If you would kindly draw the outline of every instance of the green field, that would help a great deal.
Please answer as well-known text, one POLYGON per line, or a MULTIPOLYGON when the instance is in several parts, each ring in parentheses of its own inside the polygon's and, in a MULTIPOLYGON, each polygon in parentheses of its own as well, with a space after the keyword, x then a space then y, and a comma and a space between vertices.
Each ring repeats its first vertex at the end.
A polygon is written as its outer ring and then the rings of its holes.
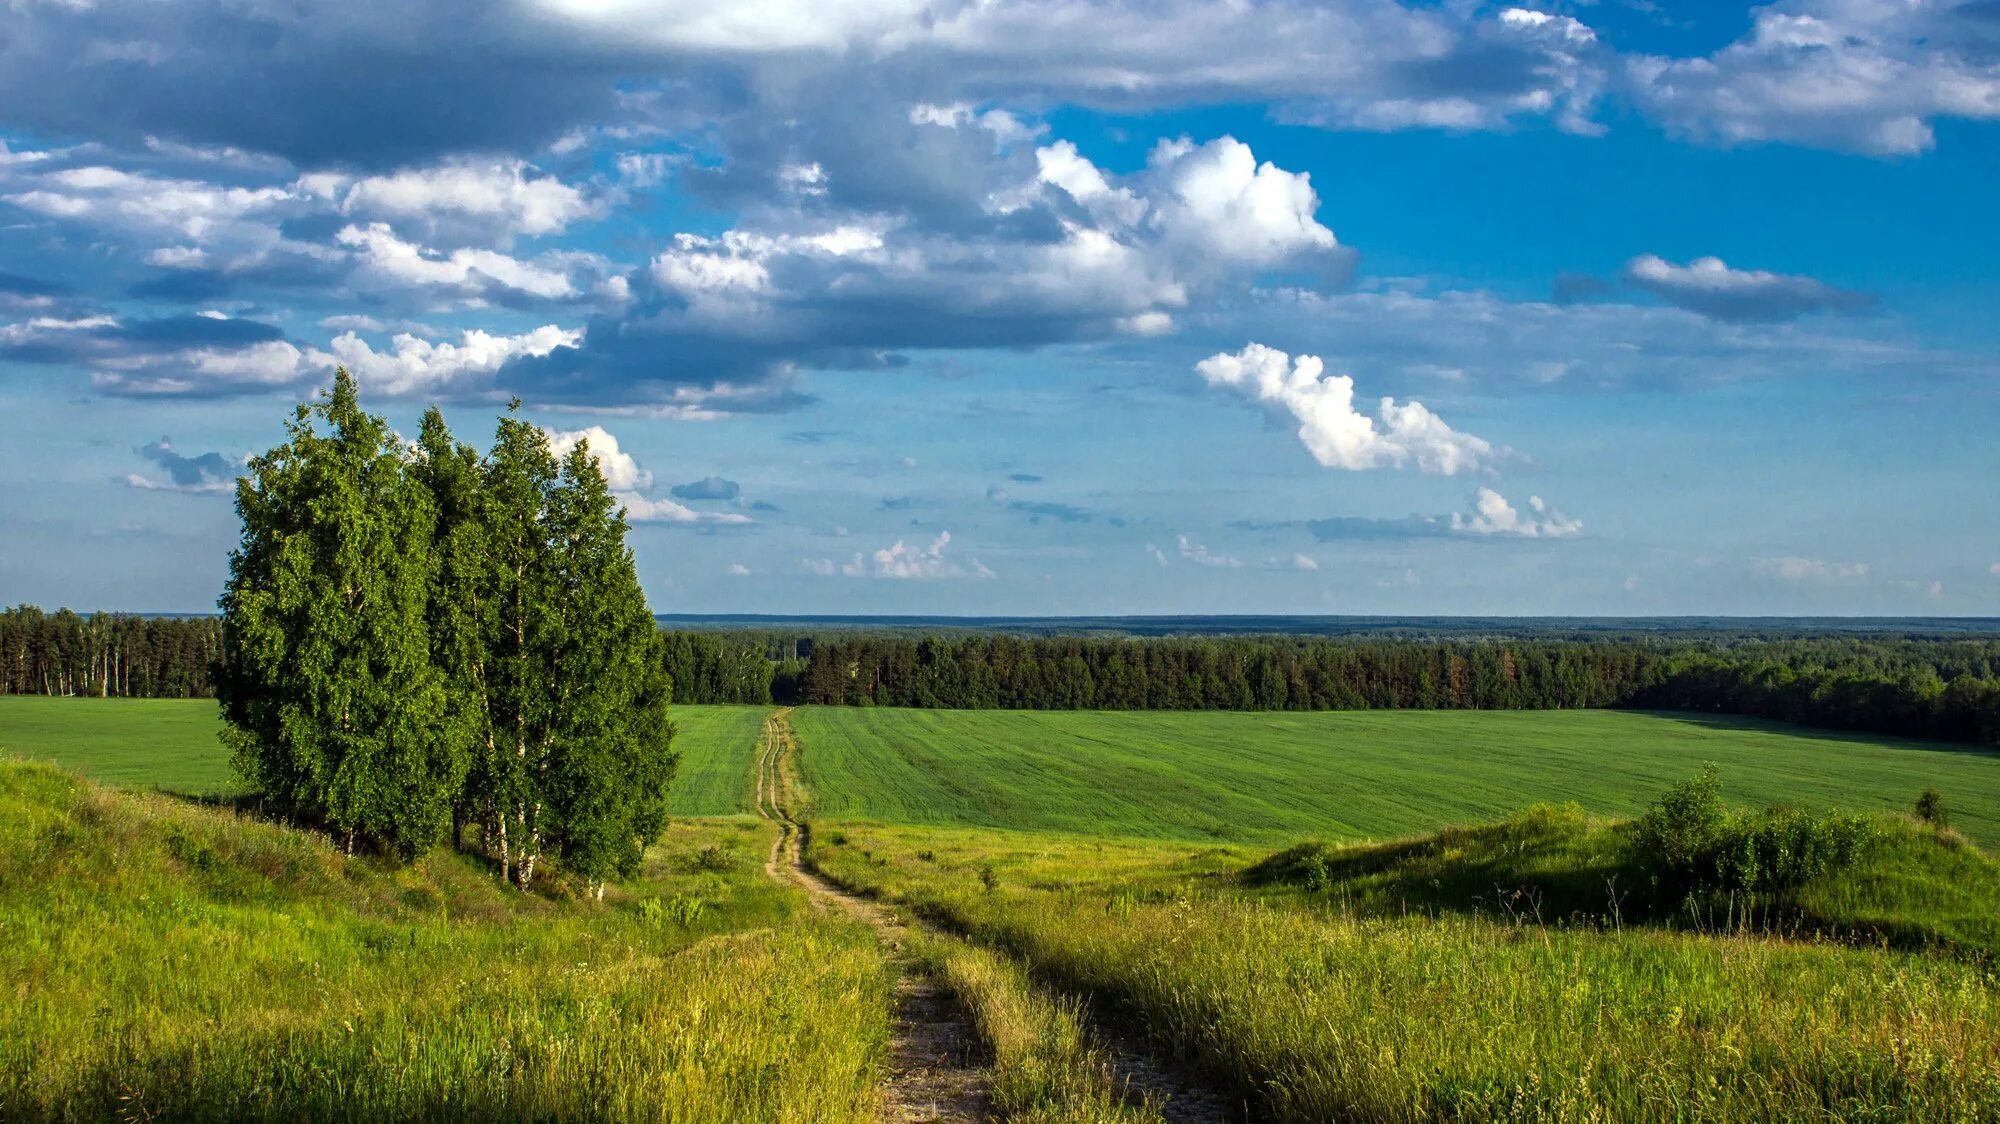
MULTIPOLYGON (((214 700, 136 700, 0 696, 0 753, 53 764, 113 785, 204 795, 233 792, 238 788, 219 738, 220 718, 214 700)), ((766 708, 745 706, 677 706, 671 711, 680 731, 676 744, 683 757, 669 806, 675 816, 724 815, 751 810, 749 787, 757 734, 766 708)))
POLYGON ((791 714, 800 739, 802 771, 821 819, 926 825, 961 825, 1129 837, 1275 843, 1311 836, 1388 838, 1503 815, 1536 802, 1576 802, 1595 814, 1632 814, 1667 785, 1690 776, 1707 760, 1718 764, 1731 800, 1746 804, 1784 803, 1858 811, 1907 810, 1924 787, 1940 788, 1963 831, 1989 847, 2000 842, 2000 753, 1938 744, 1853 737, 1750 720, 1608 711, 1223 713, 983 712, 808 707, 791 714))

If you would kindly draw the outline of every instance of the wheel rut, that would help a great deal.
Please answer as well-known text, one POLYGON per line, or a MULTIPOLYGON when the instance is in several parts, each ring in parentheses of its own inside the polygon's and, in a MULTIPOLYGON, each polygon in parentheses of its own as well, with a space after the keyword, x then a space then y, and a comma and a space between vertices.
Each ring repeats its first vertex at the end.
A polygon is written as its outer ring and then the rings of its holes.
POLYGON ((784 795, 791 791, 783 770, 792 745, 786 710, 779 710, 766 720, 758 762, 757 805, 759 814, 777 824, 780 832, 765 866, 770 877, 802 885, 818 907, 841 910, 876 928, 897 974, 887 1079, 883 1088, 883 1119, 898 1124, 934 1121, 983 1121, 992 1117, 988 1075, 978 1034, 953 997, 913 963, 907 951, 911 927, 908 921, 880 904, 837 886, 804 867, 800 846, 803 827, 790 815, 784 795))
MULTIPOLYGON (((898 971, 897 1009, 892 1032, 888 1080, 883 1091, 885 1121, 978 1121, 992 1118, 987 1071, 980 1059, 984 1051, 972 1023, 950 994, 914 965, 906 950, 912 934, 925 928, 921 922, 876 899, 838 885, 805 865, 801 845, 805 829, 788 810, 793 787, 787 767, 796 750, 785 707, 766 718, 755 779, 757 811, 780 828, 765 867, 771 878, 801 885, 819 907, 841 910, 875 928, 898 971)), ((1151 1103, 1170 1124, 1213 1124, 1244 1119, 1235 1102, 1157 1056, 1143 1039, 1094 1022, 1091 1035, 1107 1056, 1116 1086, 1131 1098, 1151 1103)))

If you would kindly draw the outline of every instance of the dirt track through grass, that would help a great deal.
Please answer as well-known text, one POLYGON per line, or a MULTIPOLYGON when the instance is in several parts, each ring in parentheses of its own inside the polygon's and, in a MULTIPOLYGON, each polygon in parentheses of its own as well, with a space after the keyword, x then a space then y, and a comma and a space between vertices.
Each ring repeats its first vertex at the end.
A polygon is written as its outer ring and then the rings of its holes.
POLYGON ((838 887, 804 867, 800 847, 802 828, 789 811, 793 789, 786 772, 792 739, 785 709, 766 717, 759 752, 755 794, 758 813, 780 827, 765 868, 772 878, 801 884, 821 907, 843 910, 873 926, 898 973, 887 1079, 883 1089, 883 1120, 899 1123, 925 1121, 982 1121, 990 1115, 989 1076, 980 1061, 980 1045, 968 1018, 948 992, 917 966, 907 952, 911 927, 907 920, 871 900, 838 887))
MULTIPOLYGON (((992 1075, 969 1060, 978 1052, 978 1041, 960 1004, 914 962, 909 946, 921 939, 956 941, 960 938, 937 932, 875 899, 833 882, 805 863, 801 846, 806 829, 790 813, 802 790, 793 766, 796 744, 785 707, 767 717, 759 752, 755 793, 759 814, 778 823, 781 831, 766 865, 772 878, 796 880, 817 900, 847 911, 875 926, 899 971, 898 1010, 892 1034, 890 1083, 885 1092, 885 1120, 898 1121, 987 1119, 992 1110, 988 1087, 992 1075)), ((1127 1101, 1172 1124, 1209 1124, 1237 1118, 1232 1101, 1156 1056, 1137 1039, 1100 1025, 1088 1030, 1105 1063, 1112 1086, 1127 1101)))

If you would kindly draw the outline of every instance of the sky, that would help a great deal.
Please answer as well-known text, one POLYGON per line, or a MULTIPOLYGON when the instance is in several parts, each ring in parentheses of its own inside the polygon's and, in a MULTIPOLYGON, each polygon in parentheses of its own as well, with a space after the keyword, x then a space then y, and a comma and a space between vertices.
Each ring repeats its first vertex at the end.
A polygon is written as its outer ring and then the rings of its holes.
POLYGON ((627 509, 641 577, 659 613, 2000 615, 2000 0, 1788 0, 1768 6, 1639 0, 1514 5, 1383 0, 601 0, 13 0, 0 7, 0 601, 135 611, 212 610, 236 536, 233 478, 342 364, 401 433, 435 402, 461 438, 483 445, 512 396, 563 446, 587 438, 627 509))

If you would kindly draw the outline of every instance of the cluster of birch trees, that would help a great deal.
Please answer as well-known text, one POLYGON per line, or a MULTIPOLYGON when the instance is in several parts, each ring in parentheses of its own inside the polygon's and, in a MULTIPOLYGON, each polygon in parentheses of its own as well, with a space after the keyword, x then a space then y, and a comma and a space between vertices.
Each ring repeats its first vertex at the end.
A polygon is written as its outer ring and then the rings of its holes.
POLYGON ((358 404, 355 382, 344 369, 316 403, 300 406, 287 426, 289 441, 252 460, 235 496, 243 534, 223 597, 223 651, 216 680, 237 768, 251 785, 294 815, 321 823, 352 849, 357 839, 406 858, 449 839, 490 852, 504 878, 526 888, 554 855, 568 874, 594 885, 636 869, 643 847, 662 828, 675 765, 661 642, 625 541, 627 525, 596 461, 582 442, 558 462, 544 432, 509 407, 486 454, 454 439, 435 407, 424 415, 418 440, 408 444, 358 404))

